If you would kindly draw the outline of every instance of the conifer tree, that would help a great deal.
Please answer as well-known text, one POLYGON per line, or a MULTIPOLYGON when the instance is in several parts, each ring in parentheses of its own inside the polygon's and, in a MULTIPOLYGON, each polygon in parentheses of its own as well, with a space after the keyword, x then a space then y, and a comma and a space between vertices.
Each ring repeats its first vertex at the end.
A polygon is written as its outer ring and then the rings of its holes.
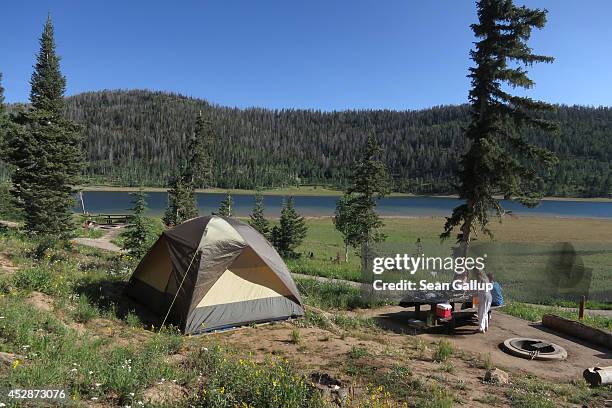
POLYGON ((249 224, 254 228, 260 233, 266 237, 268 237, 270 232, 270 222, 265 218, 264 211, 263 197, 259 192, 255 196, 255 205, 251 214, 250 215, 249 224))
POLYGON ((188 151, 190 155, 187 168, 186 167, 187 175, 186 176, 190 181, 194 188, 204 188, 209 187, 213 184, 212 159, 213 137, 214 139, 213 129, 211 121, 204 118, 201 111, 196 120, 194 135, 188 145, 188 151))
POLYGON ((226 217, 231 217, 233 213, 233 201, 232 196, 228 193, 224 199, 222 201, 218 210, 218 215, 226 217))
POLYGON ((50 16, 45 25, 40 41, 40 49, 32 75, 30 96, 31 108, 20 112, 15 116, 7 138, 7 160, 12 166, 12 193, 18 206, 23 210, 26 228, 30 233, 65 238, 73 233, 74 227, 71 219, 74 202, 72 186, 76 184, 84 163, 81 147, 80 127, 64 117, 64 96, 66 81, 60 70, 60 58, 56 55, 53 28, 50 16))
POLYGON ((357 247, 359 244, 359 231, 358 224, 355 213, 354 196, 351 194, 344 194, 337 202, 333 221, 336 228, 343 236, 344 250, 344 256, 345 262, 348 262, 348 257, 349 247, 357 247))
POLYGON ((0 120, 4 117, 5 113, 4 100, 4 89, 2 85, 2 78, 3 76, 1 72, 0 73, 0 120))
POLYGON ((5 140, 5 136, 8 131, 9 120, 8 120, 5 108, 4 101, 4 89, 2 85, 2 74, 0 71, 0 145, 3 149, 5 140))
POLYGON ((380 159, 382 151, 373 133, 370 133, 367 138, 365 147, 361 157, 354 166, 351 183, 345 195, 338 201, 334 221, 337 230, 342 233, 345 246, 345 259, 348 259, 348 246, 358 248, 365 243, 379 242, 385 239, 385 235, 380 230, 385 224, 376 212, 376 200, 386 196, 390 189, 390 180, 385 165, 380 159))
POLYGON ((167 227, 178 225, 190 219, 198 216, 198 209, 194 190, 192 185, 189 181, 185 179, 185 173, 182 171, 172 179, 168 193, 168 204, 162 220, 167 227))
POLYGON ((529 142, 520 129, 527 126, 548 131, 557 129, 553 123, 537 118, 534 114, 553 109, 551 105, 526 97, 510 95, 506 90, 510 88, 530 88, 535 84, 527 75, 526 67, 538 62, 553 63, 553 57, 533 54, 527 43, 533 28, 543 29, 546 21, 546 11, 515 6, 512 0, 481 0, 477 2, 478 23, 470 26, 478 40, 470 54, 475 66, 469 69, 472 87, 469 94, 470 112, 470 124, 466 131, 470 149, 461 158, 457 190, 459 198, 466 202, 456 207, 446 221, 441 238, 448 238, 455 228, 459 227, 457 238, 464 256, 468 250, 473 233, 478 225, 483 233, 492 235, 488 227, 489 215, 492 211, 500 220, 505 212, 496 196, 516 200, 526 206, 536 206, 542 197, 540 172, 556 163, 554 154, 529 142))
POLYGON ((289 258, 296 258, 299 256, 295 251, 297 247, 301 244, 306 236, 308 228, 307 227, 304 218, 295 210, 293 203, 293 197, 290 196, 286 201, 281 211, 280 221, 277 232, 273 234, 277 236, 272 240, 276 242, 276 247, 282 256, 289 258))
POLYGON ((282 246, 281 241, 281 237, 280 230, 279 226, 273 226, 270 233, 270 242, 278 251, 281 246, 282 246))
POLYGON ((123 234, 124 238, 123 249, 138 261, 147 253, 152 239, 150 227, 144 215, 147 209, 146 196, 142 189, 134 193, 133 206, 131 209, 132 215, 130 222, 123 234))

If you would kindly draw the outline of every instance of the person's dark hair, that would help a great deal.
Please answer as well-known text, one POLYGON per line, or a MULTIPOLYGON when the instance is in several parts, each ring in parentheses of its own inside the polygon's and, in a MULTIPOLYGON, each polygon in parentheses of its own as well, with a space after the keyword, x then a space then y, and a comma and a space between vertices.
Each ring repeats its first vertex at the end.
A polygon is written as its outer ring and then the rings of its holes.
POLYGON ((494 276, 492 272, 488 272, 490 273, 487 273, 487 276, 490 282, 493 282, 494 280, 494 276))

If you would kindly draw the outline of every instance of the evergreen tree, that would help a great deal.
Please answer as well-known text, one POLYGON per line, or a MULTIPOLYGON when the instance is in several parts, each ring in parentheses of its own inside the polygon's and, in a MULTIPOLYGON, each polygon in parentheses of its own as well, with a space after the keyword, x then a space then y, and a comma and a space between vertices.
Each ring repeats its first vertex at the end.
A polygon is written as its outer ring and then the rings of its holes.
POLYGON ((214 135, 211 121, 204 118, 200 110, 196 121, 194 134, 188 145, 188 151, 190 154, 187 170, 188 174, 187 177, 195 188, 204 188, 209 187, 213 184, 212 161, 211 153, 213 146, 213 141, 214 135))
POLYGON ((299 256, 295 251, 297 247, 301 244, 306 236, 308 228, 307 227, 304 218, 295 210, 293 203, 293 197, 290 196, 286 201, 281 211, 280 224, 276 233, 273 231, 273 235, 276 235, 273 240, 277 249, 282 256, 289 258, 296 258, 299 256))
POLYGON ((359 230, 358 225, 354 211, 355 210, 354 201, 354 196, 350 194, 344 194, 337 202, 333 221, 336 228, 343 236, 345 262, 348 262, 348 255, 349 247, 357 247, 359 244, 359 230))
POLYGON ((0 120, 4 117, 5 113, 4 100, 4 89, 2 85, 2 78, 3 76, 1 72, 0 73, 0 120))
POLYGON ((281 247, 281 239, 280 228, 277 226, 273 226, 270 233, 270 241, 273 246, 278 249, 281 247))
POLYGON ((187 147, 187 155, 183 154, 182 157, 188 157, 181 165, 181 169, 177 175, 171 180, 168 195, 168 205, 164 215, 163 220, 166 226, 174 226, 199 215, 195 191, 195 187, 209 186, 212 180, 211 163, 211 158, 208 151, 212 143, 212 129, 209 121, 204 120, 200 111, 197 119, 194 134, 187 147))
POLYGON ((381 198, 388 194, 390 189, 390 180, 385 165, 380 159, 382 151, 376 140, 375 136, 371 133, 367 138, 365 147, 361 157, 354 167, 350 185, 345 195, 338 201, 334 221, 337 230, 342 233, 345 246, 345 260, 348 256, 348 246, 359 247, 364 244, 385 240, 385 235, 379 230, 385 225, 376 212, 376 200, 381 198))
POLYGON ((485 234, 491 234, 487 226, 492 210, 500 220, 505 212, 496 196, 500 195, 507 199, 514 199, 526 206, 536 206, 542 196, 542 180, 539 175, 542 170, 556 163, 556 157, 550 152, 531 143, 518 129, 527 127, 549 131, 557 128, 552 122, 537 118, 533 114, 553 109, 551 105, 525 97, 514 96, 504 90, 510 88, 531 88, 535 83, 527 76, 526 67, 539 62, 552 63, 552 57, 533 54, 527 43, 533 28, 543 28, 546 21, 546 11, 515 6, 511 0, 480 0, 477 4, 478 22, 470 27, 479 40, 470 54, 475 64, 470 70, 472 88, 469 94, 470 110, 470 124, 466 131, 466 138, 470 141, 469 149, 461 158, 457 193, 465 203, 455 208, 445 224, 441 238, 448 238, 456 226, 460 229, 457 238, 465 256, 477 224, 485 234))
POLYGON ((190 219, 198 216, 198 209, 194 189, 190 181, 185 179, 185 174, 182 170, 179 174, 174 177, 170 183, 170 188, 168 191, 168 204, 162 220, 167 227, 178 225, 190 219))
POLYGON ((4 148, 5 136, 8 131, 9 120, 8 120, 5 108, 4 101, 4 89, 2 85, 2 73, 0 73, 0 147, 4 148))
POLYGON ((222 201, 218 210, 218 215, 226 217, 231 217, 233 213, 233 201, 232 196, 228 193, 224 199, 222 201))
POLYGON ((123 234, 124 238, 123 249, 136 260, 140 260, 148 251, 152 240, 150 227, 144 215, 146 211, 146 196, 142 189, 134 194, 133 205, 131 209, 132 215, 130 222, 123 234))
POLYGON ((64 117, 64 96, 66 81, 60 70, 60 58, 56 55, 52 23, 49 16, 40 40, 40 50, 31 80, 30 109, 19 112, 13 119, 15 125, 10 127, 7 143, 7 161, 13 166, 12 181, 12 190, 17 206, 23 210, 26 229, 32 233, 62 238, 66 238, 72 234, 74 227, 71 220, 74 202, 72 186, 76 184, 84 163, 81 147, 80 127, 64 117))
POLYGON ((268 237, 270 232, 270 225, 269 221, 265 218, 264 214, 264 210, 263 197, 259 192, 255 196, 255 205, 249 219, 249 224, 259 232, 266 237, 268 237))

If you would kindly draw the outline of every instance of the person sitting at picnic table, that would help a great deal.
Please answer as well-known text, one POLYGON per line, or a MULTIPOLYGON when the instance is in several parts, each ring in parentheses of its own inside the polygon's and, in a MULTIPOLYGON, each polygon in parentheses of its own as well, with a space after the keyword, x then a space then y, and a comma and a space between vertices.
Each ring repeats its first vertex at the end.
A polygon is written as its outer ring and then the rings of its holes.
POLYGON ((487 276, 489 280, 489 282, 493 283, 493 286, 491 292, 492 301, 491 305, 494 306, 503 306, 504 300, 503 302, 502 290, 500 285, 499 282, 495 281, 493 273, 488 273, 487 276))

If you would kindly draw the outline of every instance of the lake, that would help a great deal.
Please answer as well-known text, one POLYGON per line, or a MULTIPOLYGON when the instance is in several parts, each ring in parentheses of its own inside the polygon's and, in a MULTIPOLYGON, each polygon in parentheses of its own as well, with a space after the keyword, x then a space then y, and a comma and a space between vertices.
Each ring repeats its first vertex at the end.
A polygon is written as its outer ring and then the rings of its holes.
MULTIPOLYGON (((602 218, 612 218, 612 202, 565 201, 557 200, 545 200, 537 208, 526 208, 515 202, 503 201, 504 207, 518 214, 559 217, 602 218)), ((440 197, 392 197, 379 200, 377 207, 379 214, 386 216, 444 216, 449 215, 451 211, 460 201, 454 198, 440 197)), ((122 214, 127 213, 131 205, 132 195, 128 192, 106 191, 90 191, 83 193, 86 210, 91 213, 122 214)), ((338 197, 330 196, 294 196, 295 207, 305 216, 333 216, 338 197)), ((209 193, 197 193, 197 201, 201 215, 207 215, 217 210, 225 194, 209 193)), ((150 215, 159 215, 163 213, 167 203, 167 194, 163 192, 147 192, 147 199, 150 215)), ((245 216, 250 213, 254 204, 254 195, 233 195, 234 205, 234 215, 245 216)), ((279 216, 283 200, 283 196, 264 196, 264 203, 267 216, 275 217, 279 216)), ((74 209, 80 213, 80 206, 74 209)))

